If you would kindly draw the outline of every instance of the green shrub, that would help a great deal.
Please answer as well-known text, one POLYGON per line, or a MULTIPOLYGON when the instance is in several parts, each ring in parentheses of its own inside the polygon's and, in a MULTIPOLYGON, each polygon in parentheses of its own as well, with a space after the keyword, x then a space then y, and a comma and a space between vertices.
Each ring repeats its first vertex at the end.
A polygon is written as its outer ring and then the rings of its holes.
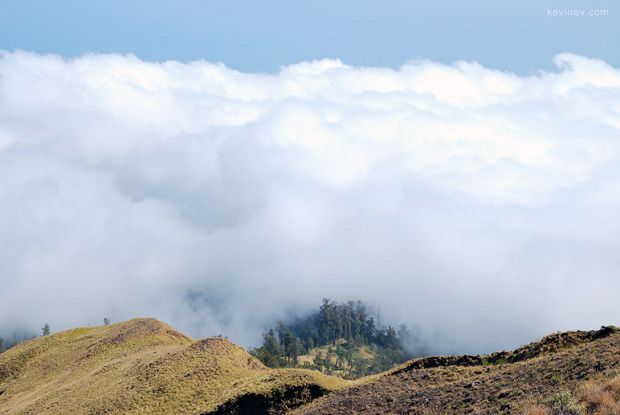
POLYGON ((575 398, 570 391, 566 390, 562 390, 551 398, 548 403, 552 410, 552 415, 582 415, 584 411, 582 407, 575 398))

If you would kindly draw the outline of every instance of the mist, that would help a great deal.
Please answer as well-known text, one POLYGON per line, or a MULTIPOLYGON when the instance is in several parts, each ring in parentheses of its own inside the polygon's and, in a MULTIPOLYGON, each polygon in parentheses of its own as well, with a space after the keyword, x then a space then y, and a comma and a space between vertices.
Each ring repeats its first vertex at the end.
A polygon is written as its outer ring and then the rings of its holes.
POLYGON ((485 352, 517 346, 554 331, 591 328, 620 323, 620 254, 620 71, 602 61, 569 54, 555 56, 556 70, 521 76, 462 61, 450 65, 414 60, 397 69, 349 66, 335 59, 292 64, 273 74, 242 73, 212 62, 146 62, 131 56, 93 54, 71 59, 20 51, 0 53, 0 332, 39 328, 46 321, 56 330, 142 316, 155 317, 194 337, 222 334, 244 346, 258 345, 263 329, 274 321, 318 307, 321 298, 358 299, 381 306, 383 320, 415 326, 432 353, 485 352))

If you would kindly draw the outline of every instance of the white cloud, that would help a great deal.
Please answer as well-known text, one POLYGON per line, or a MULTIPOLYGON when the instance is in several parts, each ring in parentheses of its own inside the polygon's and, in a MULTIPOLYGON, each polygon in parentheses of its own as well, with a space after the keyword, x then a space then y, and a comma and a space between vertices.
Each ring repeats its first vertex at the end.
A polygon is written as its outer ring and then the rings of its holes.
POLYGON ((522 77, 467 62, 445 65, 426 61, 412 62, 398 69, 351 67, 333 59, 286 66, 277 74, 246 74, 205 62, 146 63, 130 56, 90 55, 71 60, 22 52, 0 53, 0 328, 21 324, 37 327, 48 320, 56 329, 100 322, 105 315, 117 320, 140 315, 154 315, 196 335, 224 333, 247 345, 256 340, 264 322, 293 308, 308 309, 324 297, 359 298, 380 304, 389 317, 419 326, 437 351, 480 351, 513 346, 549 331, 619 322, 620 304, 613 293, 619 293, 619 229, 620 71, 603 62, 569 54, 556 56, 558 71, 522 77))

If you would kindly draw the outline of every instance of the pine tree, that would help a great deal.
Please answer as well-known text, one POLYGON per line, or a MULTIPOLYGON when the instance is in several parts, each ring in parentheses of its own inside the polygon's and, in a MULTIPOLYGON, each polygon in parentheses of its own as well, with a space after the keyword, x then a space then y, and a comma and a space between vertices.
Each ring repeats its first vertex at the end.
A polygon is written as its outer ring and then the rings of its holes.
POLYGON ((274 329, 270 329, 263 337, 263 346, 256 351, 255 354, 264 364, 270 367, 280 367, 280 359, 282 354, 282 350, 273 330, 274 329))
POLYGON ((42 335, 45 336, 50 334, 50 327, 48 323, 46 322, 42 328, 42 335))
POLYGON ((296 318, 290 323, 279 322, 263 335, 263 345, 251 353, 269 367, 295 366, 299 364, 299 356, 306 354, 313 348, 325 347, 325 352, 315 356, 313 364, 305 360, 305 365, 330 373, 336 371, 345 376, 355 377, 388 369, 395 363, 401 363, 409 356, 403 345, 410 333, 405 326, 400 326, 398 331, 391 326, 385 327, 380 326, 369 312, 366 305, 360 301, 351 301, 341 304, 325 297, 318 311, 302 318, 296 318), (364 345, 375 355, 370 359, 356 352, 364 345))
POLYGON ((349 342, 352 338, 352 316, 351 309, 349 304, 342 305, 343 323, 343 331, 342 336, 349 342))
POLYGON ((362 321, 362 341, 369 343, 373 343, 375 340, 375 334, 376 330, 375 326, 374 319, 375 318, 371 317, 369 319, 362 321))

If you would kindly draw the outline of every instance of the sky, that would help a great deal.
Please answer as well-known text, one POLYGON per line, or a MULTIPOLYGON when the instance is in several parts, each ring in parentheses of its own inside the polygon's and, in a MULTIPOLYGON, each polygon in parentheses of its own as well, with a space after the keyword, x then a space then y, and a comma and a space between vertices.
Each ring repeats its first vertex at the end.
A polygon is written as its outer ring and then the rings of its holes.
POLYGON ((56 2, 53 11, 33 2, 1 2, 0 35, 0 314, 0 334, 37 329, 46 321, 55 330, 143 316, 158 318, 195 337, 223 334, 245 346, 257 345, 266 324, 317 308, 323 296, 342 301, 356 298, 380 307, 384 321, 402 322, 416 328, 432 353, 479 353, 511 348, 558 330, 597 328, 604 324, 619 324, 620 258, 620 71, 609 21, 617 23, 615 15, 596 18, 576 17, 565 25, 583 25, 582 41, 565 31, 555 39, 548 28, 525 34, 538 42, 506 44, 507 30, 481 11, 458 15, 450 7, 427 14, 428 18, 455 22, 446 33, 420 16, 410 33, 438 41, 433 48, 420 41, 410 48, 394 31, 405 13, 376 8, 313 9, 312 14, 266 2, 260 10, 215 7, 216 2, 152 8, 92 4, 56 2), (478 18, 489 23, 493 41, 458 49, 448 41, 478 18), (378 38, 370 42, 361 27, 371 27, 378 38), (343 14, 349 18, 338 31, 334 26, 343 14), (330 29, 339 32, 338 42, 330 42, 330 29), (367 49, 345 48, 356 40, 367 49), (383 40, 393 39, 393 47, 381 48, 383 40), (265 15, 275 19, 280 23, 267 26, 265 15), (310 29, 328 38, 307 36, 310 29), (222 19, 208 13, 220 9, 222 19))
POLYGON ((460 60, 474 60, 488 67, 526 74, 543 69, 553 69, 552 57, 566 51, 604 60, 615 66, 620 65, 620 30, 617 1, 611 0, 538 0, 509 1, 501 0, 380 0, 312 0, 132 0, 85 1, 81 0, 0 0, 0 49, 13 50, 17 49, 68 56, 78 56, 88 52, 134 54, 139 58, 151 61, 177 60, 181 61, 204 60, 223 63, 232 68, 247 72, 276 72, 281 66, 314 59, 335 58, 352 65, 397 67, 410 60, 429 59, 447 64, 460 60), (606 10, 609 15, 601 17, 553 15, 567 9, 606 10))

